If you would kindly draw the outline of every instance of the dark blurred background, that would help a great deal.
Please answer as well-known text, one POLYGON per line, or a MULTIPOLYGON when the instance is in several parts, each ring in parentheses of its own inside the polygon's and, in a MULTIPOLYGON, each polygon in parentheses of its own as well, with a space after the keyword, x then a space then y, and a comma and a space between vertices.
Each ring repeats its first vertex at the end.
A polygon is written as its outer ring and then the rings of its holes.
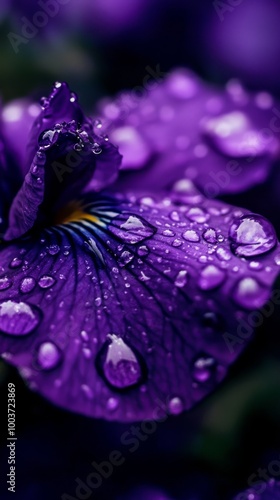
MULTIPOLYGON (((195 500, 230 499, 239 491, 247 487, 249 476, 275 459, 280 459, 280 366, 279 311, 275 311, 257 332, 254 340, 231 370, 227 378, 217 391, 188 413, 167 419, 134 453, 128 454, 121 444, 121 435, 131 426, 89 419, 66 412, 53 406, 28 390, 16 371, 0 363, 0 393, 2 413, 1 474, 5 479, 7 463, 6 434, 6 412, 7 382, 15 382, 17 392, 17 492, 14 497, 24 500, 58 500, 66 492, 75 498, 75 477, 85 478, 91 471, 91 461, 105 461, 113 449, 121 450, 126 457, 125 463, 114 472, 90 498, 109 500, 136 498, 137 493, 127 496, 131 489, 147 485, 165 491, 166 498, 195 500)), ((1 0, 0 11, 0 91, 4 102, 20 97, 30 96, 35 99, 47 93, 54 80, 66 80, 78 95, 85 108, 91 111, 100 97, 141 85, 147 66, 167 72, 177 66, 188 66, 209 82, 222 85, 230 78, 240 78, 246 87, 268 91, 279 97, 280 93, 280 0, 231 0, 226 1, 192 0, 64 0, 63 4, 55 1, 58 8, 41 28, 34 28, 33 20, 47 1, 1 0)), ((248 194, 233 197, 232 202, 253 209, 256 198, 269 193, 269 183, 248 194)), ((10 498, 4 481, 0 487, 2 499, 10 498)))

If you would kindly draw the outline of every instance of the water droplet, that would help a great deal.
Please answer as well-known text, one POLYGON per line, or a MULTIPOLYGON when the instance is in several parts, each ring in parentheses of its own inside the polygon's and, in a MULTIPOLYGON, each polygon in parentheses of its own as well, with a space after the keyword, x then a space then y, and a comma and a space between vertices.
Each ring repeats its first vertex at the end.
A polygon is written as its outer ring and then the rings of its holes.
POLYGON ((227 261, 231 260, 232 256, 228 251, 228 250, 223 247, 219 247, 216 251, 216 254, 219 260, 227 262, 227 261))
POLYGON ((263 306, 270 296, 270 291, 261 284, 254 278, 249 277, 245 277, 238 281, 234 287, 232 296, 235 303, 246 309, 258 309, 263 306))
POLYGON ((7 277, 3 277, 1 278, 0 279, 0 291, 6 290, 12 286, 12 281, 7 277))
POLYGON ((98 143, 94 143, 92 147, 92 152, 97 155, 101 154, 102 153, 102 149, 100 145, 98 143))
POLYGON ((51 246, 47 247, 47 250, 50 255, 55 255, 60 252, 60 247, 58 245, 54 244, 55 245, 49 245, 51 246))
POLYGON ((140 257, 148 255, 149 251, 150 250, 146 247, 148 246, 141 246, 138 248, 138 252, 137 252, 139 256, 142 256, 140 257))
POLYGON ((192 207, 187 213, 187 217, 191 220, 198 223, 205 223, 209 218, 209 214, 206 213, 202 208, 196 207, 192 207))
POLYGON ((151 278, 146 275, 145 274, 142 270, 140 273, 140 275, 139 280, 142 281, 149 281, 150 279, 151 278))
POLYGON ((174 237, 175 235, 173 231, 168 229, 163 231, 163 235, 167 237, 174 237))
POLYGON ((39 280, 38 283, 41 288, 45 289, 49 288, 54 285, 56 281, 53 277, 47 275, 43 275, 39 280))
POLYGON ((39 346, 36 357, 36 361, 40 369, 46 370, 50 370, 58 366, 61 361, 62 357, 61 351, 59 349, 53 342, 48 341, 44 342, 39 346))
POLYGON ((70 102, 73 103, 77 101, 78 100, 77 95, 73 92, 72 91, 70 98, 70 102))
POLYGON ((108 399, 107 404, 107 408, 109 411, 113 411, 118 407, 119 403, 118 399, 113 397, 112 397, 108 399))
POLYGON ((177 276, 174 283, 176 284, 174 285, 180 288, 181 288, 185 286, 187 282, 187 271, 185 270, 181 270, 177 275, 177 276))
POLYGON ((10 264, 10 268, 15 269, 21 267, 23 263, 22 259, 16 257, 16 258, 13 259, 10 264))
POLYGON ((94 122, 94 126, 99 129, 103 128, 102 127, 102 121, 100 119, 96 119, 94 122))
POLYGON ((88 333, 84 330, 83 329, 80 333, 82 340, 84 340, 86 343, 89 339, 88 333))
POLYGON ((134 256, 131 252, 127 251, 124 251, 120 256, 118 259, 118 261, 121 267, 123 267, 129 263, 133 260, 134 256))
POLYGON ((28 334, 32 332, 39 324, 41 320, 41 311, 36 307, 32 305, 28 304, 24 302, 16 302, 12 300, 8 300, 0 303, 0 331, 7 334, 18 336, 23 336, 28 334))
POLYGON ((179 222, 180 220, 180 216, 178 212, 176 211, 172 211, 170 214, 170 219, 175 222, 179 222))
POLYGON ((213 374, 214 369, 216 365, 216 364, 215 360, 211 357, 203 356, 201 356, 194 361, 192 373, 194 379, 198 382, 207 382, 213 374))
POLYGON ((280 266, 280 254, 277 254, 274 258, 274 260, 276 264, 276 265, 280 266))
POLYGON ((122 214, 113 219, 111 224, 110 229, 114 235, 126 242, 130 244, 135 244, 140 242, 146 239, 151 237, 157 230, 142 218, 137 217, 139 216, 122 214))
POLYGON ((37 151, 36 155, 36 159, 33 161, 36 163, 32 169, 32 173, 35 174, 38 170, 38 166, 36 165, 42 165, 44 164, 46 160, 46 156, 44 152, 42 151, 37 151))
POLYGON ((251 214, 249 215, 245 215, 234 221, 231 226, 229 231, 229 235, 232 245, 232 251, 239 256, 249 257, 263 254, 273 249, 277 242, 277 238, 273 227, 269 221, 260 215, 251 214))
POLYGON ((49 105, 49 101, 47 97, 42 97, 40 100, 40 104, 43 110, 49 105))
POLYGON ((45 150, 48 149, 55 144, 59 136, 59 134, 57 130, 53 129, 49 129, 49 130, 42 132, 42 133, 39 138, 38 143, 40 147, 41 148, 45 150))
POLYGON ((86 384, 82 384, 81 387, 82 390, 85 395, 89 400, 93 399, 93 392, 91 388, 87 385, 86 384))
POLYGON ((113 387, 120 389, 125 389, 139 383, 142 377, 142 370, 138 360, 132 349, 120 338, 115 335, 109 335, 110 343, 107 347, 106 356, 102 367, 105 378, 113 387))
POLYGON ((97 297, 95 300, 95 303, 97 307, 100 307, 101 303, 102 305, 102 301, 101 297, 97 297))
POLYGON ((200 238, 198 233, 196 231, 192 230, 188 230, 183 233, 183 238, 188 241, 193 242, 199 242, 200 238))
POLYGON ((204 313, 201 319, 202 327, 203 325, 204 331, 205 331, 209 333, 218 332, 216 331, 221 332, 225 330, 225 322, 222 316, 214 312, 210 311, 204 313))
POLYGON ((172 242, 172 246, 175 247, 180 247, 182 244, 183 243, 182 240, 181 240, 177 238, 172 242))
POLYGON ((214 265, 210 264, 203 269, 200 275, 198 282, 199 287, 203 290, 211 290, 221 285, 225 278, 225 272, 214 265))
POLYGON ((211 228, 207 228, 203 233, 203 237, 205 240, 206 241, 211 244, 215 244, 217 241, 217 234, 215 229, 211 228))
POLYGON ((169 411, 172 415, 176 415, 180 414, 183 410, 183 404, 182 400, 178 397, 173 397, 169 402, 168 407, 169 411))
POLYGON ((23 293, 28 293, 33 290, 36 285, 36 280, 32 277, 26 277, 22 279, 20 286, 20 291, 23 293))

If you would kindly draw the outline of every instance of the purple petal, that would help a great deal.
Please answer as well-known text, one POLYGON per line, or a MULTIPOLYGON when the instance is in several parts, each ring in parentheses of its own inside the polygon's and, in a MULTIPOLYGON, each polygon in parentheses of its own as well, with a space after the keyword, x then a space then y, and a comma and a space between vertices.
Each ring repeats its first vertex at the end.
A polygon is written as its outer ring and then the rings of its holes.
POLYGON ((20 237, 32 229, 34 225, 51 225, 59 208, 67 203, 80 193, 88 189, 99 191, 114 181, 118 174, 121 158, 116 147, 112 145, 105 139, 95 133, 93 124, 89 121, 85 122, 81 111, 76 101, 76 97, 71 94, 67 86, 57 83, 55 89, 45 104, 42 113, 37 119, 33 127, 31 140, 29 147, 32 153, 36 143, 36 152, 32 160, 31 165, 21 188, 14 199, 10 212, 9 221, 9 227, 5 235, 5 240, 10 240, 20 237))
POLYGON ((56 82, 49 97, 42 97, 41 102, 42 110, 33 125, 28 146, 27 163, 30 165, 38 149, 38 139, 42 132, 52 129, 58 124, 65 122, 69 123, 74 120, 77 124, 82 125, 87 121, 83 112, 78 102, 76 94, 70 91, 70 90, 66 82, 56 82))
POLYGON ((230 81, 225 90, 218 90, 204 83, 189 71, 182 69, 178 69, 169 74, 165 80, 159 81, 148 75, 147 85, 143 87, 143 98, 136 98, 134 91, 118 96, 114 101, 104 100, 100 103, 99 110, 103 114, 104 126, 113 142, 118 145, 123 156, 122 168, 126 170, 120 177, 117 185, 120 190, 129 189, 156 189, 167 188, 176 181, 184 177, 192 179, 208 197, 214 197, 221 194, 239 192, 264 181, 268 176, 274 161, 279 155, 280 150, 279 135, 279 112, 273 97, 266 93, 250 94, 244 90, 238 82, 230 81))
MULTIPOLYGON (((175 415, 191 407, 210 392, 225 376, 228 368, 245 346, 252 335, 242 336, 242 326, 249 321, 254 310, 263 306, 270 296, 273 283, 278 273, 277 258, 279 247, 276 239, 273 247, 257 254, 248 252, 245 260, 232 247, 232 228, 238 227, 238 220, 253 219, 253 215, 220 202, 206 200, 192 188, 184 191, 181 186, 171 197, 159 200, 146 196, 132 196, 126 200, 120 194, 114 199, 89 195, 80 201, 80 210, 68 215, 61 224, 42 231, 36 235, 5 245, 1 251, 0 298, 0 349, 4 358, 19 368, 31 387, 57 405, 86 415, 124 421, 159 418, 166 413, 175 415)), ((267 221, 264 227, 270 237, 272 230, 267 221)), ((250 239, 242 244, 252 245, 250 239)))

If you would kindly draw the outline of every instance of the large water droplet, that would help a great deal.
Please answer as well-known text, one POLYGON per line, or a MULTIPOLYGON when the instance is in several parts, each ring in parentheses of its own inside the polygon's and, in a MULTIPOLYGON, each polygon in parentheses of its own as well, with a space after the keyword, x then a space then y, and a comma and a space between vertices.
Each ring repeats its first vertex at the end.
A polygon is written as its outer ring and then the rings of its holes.
POLYGON ((8 300, 0 303, 0 331, 7 334, 18 336, 23 336, 32 332, 39 324, 41 320, 41 311, 36 307, 32 305, 28 304, 24 302, 16 302, 12 300, 8 300))
POLYGON ((183 237, 186 241, 195 242, 199 242, 200 238, 198 233, 196 231, 192 230, 188 230, 183 233, 183 237))
POLYGON ((214 265, 210 264, 203 269, 200 275, 198 282, 199 287, 203 290, 210 290, 215 288, 221 285, 223 282, 225 278, 225 274, 223 270, 218 268, 214 265))
POLYGON ((156 228, 152 226, 144 219, 134 215, 122 214, 113 219, 110 228, 111 232, 119 238, 126 242, 131 244, 135 244, 140 242, 146 239, 151 237, 156 232, 156 228))
POLYGON ((242 307, 246 309, 258 309, 263 306, 270 296, 270 291, 261 284, 255 279, 250 277, 245 277, 238 281, 233 290, 233 298, 236 303, 242 307))
POLYGON ((105 359, 102 367, 105 378, 113 387, 120 389, 125 389, 140 383, 142 376, 142 370, 139 362, 133 350, 120 338, 115 335, 109 335, 110 343, 107 348, 105 359))
POLYGON ((39 347, 37 351, 36 361, 39 368, 45 370, 50 370, 58 366, 61 361, 62 357, 61 351, 59 349, 53 342, 48 341, 42 343, 39 347))
POLYGON ((269 221, 260 215, 251 214, 249 215, 245 215, 234 221, 231 226, 229 231, 229 235, 232 245, 232 249, 235 254, 240 256, 249 257, 263 254, 271 250, 277 244, 277 238, 273 227, 269 221))
POLYGON ((197 382, 202 382, 200 383, 206 382, 209 380, 214 371, 216 364, 215 360, 211 357, 203 356, 201 356, 194 361, 192 373, 193 377, 197 382))
POLYGON ((20 289, 22 293, 28 293, 33 290, 36 285, 36 282, 34 278, 32 277, 26 277, 24 278, 23 278, 20 285, 20 289))

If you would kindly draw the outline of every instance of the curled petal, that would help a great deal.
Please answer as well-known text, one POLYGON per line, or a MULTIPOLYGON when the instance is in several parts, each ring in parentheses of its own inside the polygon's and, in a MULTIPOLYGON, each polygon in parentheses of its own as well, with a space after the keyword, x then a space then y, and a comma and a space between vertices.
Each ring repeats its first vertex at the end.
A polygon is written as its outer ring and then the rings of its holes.
POLYGON ((34 155, 22 185, 12 203, 9 216, 9 226, 5 236, 6 240, 16 239, 28 232, 34 227, 52 224, 58 210, 79 194, 90 188, 93 191, 99 191, 113 182, 117 177, 121 161, 121 157, 116 147, 111 144, 104 138, 96 134, 92 123, 84 119, 75 97, 64 84, 56 84, 55 89, 45 104, 42 112, 37 119, 33 128, 29 149, 34 155), (36 153, 34 154, 35 143, 36 141, 36 153))

